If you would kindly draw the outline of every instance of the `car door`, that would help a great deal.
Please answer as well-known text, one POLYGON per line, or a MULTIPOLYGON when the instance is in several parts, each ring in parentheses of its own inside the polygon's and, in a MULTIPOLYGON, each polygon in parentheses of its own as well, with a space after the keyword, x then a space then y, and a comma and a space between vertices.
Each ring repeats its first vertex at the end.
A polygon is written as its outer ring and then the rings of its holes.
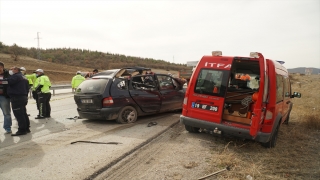
POLYGON ((292 103, 290 97, 291 94, 290 89, 290 84, 289 77, 285 76, 283 76, 283 90, 284 88, 283 94, 284 92, 283 97, 284 98, 283 105, 283 116, 282 120, 284 121, 288 115, 290 110, 292 106, 292 103))
POLYGON ((129 91, 132 98, 141 109, 143 111, 147 113, 151 113, 158 112, 160 109, 161 105, 161 101, 160 94, 153 79, 153 75, 139 75, 131 77, 129 91))
POLYGON ((161 111, 168 111, 176 109, 182 109, 182 105, 184 96, 184 94, 183 90, 181 90, 179 83, 170 76, 168 75, 156 75, 157 80, 160 94, 161 96, 161 103, 162 101, 161 107, 161 111))

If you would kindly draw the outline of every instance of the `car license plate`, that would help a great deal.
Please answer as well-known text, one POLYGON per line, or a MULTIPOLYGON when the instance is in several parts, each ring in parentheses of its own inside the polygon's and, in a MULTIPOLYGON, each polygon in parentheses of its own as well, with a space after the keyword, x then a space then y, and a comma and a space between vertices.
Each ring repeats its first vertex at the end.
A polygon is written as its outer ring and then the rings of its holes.
POLYGON ((93 103, 93 100, 91 99, 81 99, 81 102, 84 103, 93 103))
POLYGON ((218 107, 217 106, 213 106, 202 104, 197 103, 193 102, 192 104, 192 108, 196 108, 206 110, 217 112, 218 111, 218 107))

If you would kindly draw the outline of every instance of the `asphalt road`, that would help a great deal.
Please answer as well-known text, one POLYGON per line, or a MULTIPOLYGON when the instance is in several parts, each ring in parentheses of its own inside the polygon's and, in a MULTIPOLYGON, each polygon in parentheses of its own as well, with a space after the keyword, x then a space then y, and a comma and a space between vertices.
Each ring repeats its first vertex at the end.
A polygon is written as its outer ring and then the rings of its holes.
MULTIPOLYGON (((123 157, 131 153, 135 150, 148 142, 178 122, 180 113, 165 113, 151 116, 139 117, 137 122, 133 124, 118 124, 114 121, 106 121, 79 119, 74 117, 78 116, 76 109, 76 105, 73 99, 73 94, 69 93, 63 93, 52 97, 51 102, 52 114, 50 119, 44 119, 38 120, 33 118, 38 114, 34 100, 30 99, 27 107, 28 115, 30 113, 31 133, 23 136, 13 137, 9 134, 5 134, 4 128, 0 129, 0 180, 23 179, 85 179, 113 164, 123 157), (157 125, 149 127, 147 126, 150 121, 157 122, 157 125), (77 141, 89 141, 98 143, 75 142, 77 141), (99 143, 111 143, 109 144, 97 144, 99 143)), ((13 124, 12 128, 13 132, 17 132, 17 122, 12 114, 13 120, 13 124)), ((0 118, 0 123, 3 124, 3 116, 1 113, 0 118)))

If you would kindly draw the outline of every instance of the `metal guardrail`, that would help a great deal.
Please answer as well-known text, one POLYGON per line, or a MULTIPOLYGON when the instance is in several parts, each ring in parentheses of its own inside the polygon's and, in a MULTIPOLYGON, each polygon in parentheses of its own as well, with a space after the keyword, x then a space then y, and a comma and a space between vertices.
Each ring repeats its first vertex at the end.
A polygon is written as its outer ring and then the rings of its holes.
POLYGON ((54 91, 53 92, 53 97, 55 94, 55 90, 64 89, 70 89, 73 87, 70 85, 53 85, 55 86, 51 86, 50 90, 54 91))
MULTIPOLYGON (((54 97, 55 93, 55 90, 66 89, 70 89, 73 87, 70 85, 53 85, 52 87, 51 85, 50 92, 52 89, 52 94, 54 97)), ((30 89, 29 94, 29 98, 32 98, 32 92, 30 89)), ((73 92, 72 89, 71 92, 73 92)))

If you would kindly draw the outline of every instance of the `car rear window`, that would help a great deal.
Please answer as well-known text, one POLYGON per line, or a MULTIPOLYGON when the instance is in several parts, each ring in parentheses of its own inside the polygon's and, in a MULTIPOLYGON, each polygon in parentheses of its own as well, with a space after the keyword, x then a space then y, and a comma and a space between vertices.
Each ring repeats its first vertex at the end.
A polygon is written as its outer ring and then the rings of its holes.
POLYGON ((76 93, 103 93, 107 84, 109 80, 110 79, 90 79, 82 82, 78 87, 76 91, 76 93))
POLYGON ((229 71, 210 69, 201 69, 201 70, 198 75, 194 91, 195 93, 208 95, 224 97, 229 76, 229 71))

